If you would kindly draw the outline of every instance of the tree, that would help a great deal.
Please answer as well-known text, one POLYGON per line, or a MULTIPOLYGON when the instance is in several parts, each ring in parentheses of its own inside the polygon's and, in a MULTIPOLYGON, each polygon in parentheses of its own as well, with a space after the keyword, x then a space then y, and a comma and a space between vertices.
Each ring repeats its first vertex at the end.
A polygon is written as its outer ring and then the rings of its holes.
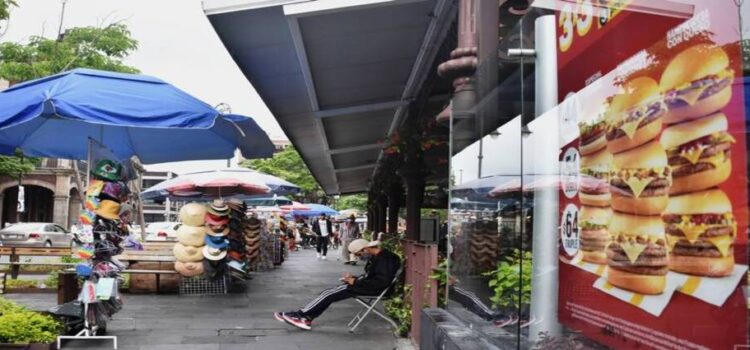
MULTIPOLYGON (((136 68, 125 65, 122 60, 137 48, 138 42, 132 38, 126 25, 118 23, 113 23, 104 27, 74 27, 66 30, 53 39, 40 36, 31 36, 27 43, 4 42, 0 44, 0 79, 6 80, 11 84, 39 78, 75 68, 86 68, 131 73, 139 72, 136 68)), ((23 159, 16 156, 0 156, 0 176, 6 175, 16 178, 32 171, 39 160, 28 158, 23 159)), ((16 0, 0 0, 0 21, 9 20, 11 7, 16 5, 16 0)))
POLYGON ((367 194, 355 194, 353 195, 343 195, 338 199, 337 204, 337 210, 352 209, 356 209, 362 213, 365 213, 367 210, 367 194))
POLYGON ((246 167, 265 173, 279 177, 292 183, 300 187, 301 191, 299 196, 303 201, 310 202, 314 202, 327 201, 325 194, 294 147, 290 146, 282 151, 277 153, 271 159, 256 159, 243 161, 240 165, 246 167))

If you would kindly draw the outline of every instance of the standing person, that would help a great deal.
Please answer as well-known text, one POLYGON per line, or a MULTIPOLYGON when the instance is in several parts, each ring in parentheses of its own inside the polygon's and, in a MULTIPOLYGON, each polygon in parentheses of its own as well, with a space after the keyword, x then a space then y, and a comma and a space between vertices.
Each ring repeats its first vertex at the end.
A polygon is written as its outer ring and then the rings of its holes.
POLYGON ((331 221, 327 218, 325 214, 321 214, 319 219, 314 221, 313 226, 313 231, 317 236, 317 244, 316 248, 317 252, 317 258, 319 259, 326 260, 326 258, 328 247, 328 240, 330 235, 333 231, 331 221))
POLYGON ((369 242, 363 239, 356 239, 350 245, 348 250, 363 260, 367 260, 364 274, 360 276, 353 276, 348 273, 341 278, 342 284, 322 292, 304 307, 296 311, 273 313, 276 319, 305 330, 311 330, 312 321, 323 313, 332 303, 358 296, 377 296, 385 290, 390 287, 401 265, 401 260, 397 255, 381 247, 378 241, 369 242))
POLYGON ((356 258, 353 253, 350 252, 348 247, 351 242, 359 238, 361 234, 359 227, 356 222, 356 218, 354 215, 350 215, 346 222, 341 225, 340 233, 341 245, 341 258, 345 264, 356 265, 356 258))

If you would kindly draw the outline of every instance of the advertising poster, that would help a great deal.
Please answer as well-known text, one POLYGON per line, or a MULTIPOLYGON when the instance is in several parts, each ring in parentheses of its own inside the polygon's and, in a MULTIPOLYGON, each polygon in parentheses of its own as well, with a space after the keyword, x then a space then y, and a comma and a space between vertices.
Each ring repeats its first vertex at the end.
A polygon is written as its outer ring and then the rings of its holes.
POLYGON ((561 2, 557 12, 561 147, 560 156, 561 167, 559 257, 559 319, 565 326, 605 345, 620 349, 638 348, 671 349, 736 349, 747 344, 747 303, 744 293, 747 271, 748 188, 745 129, 744 89, 740 51, 738 9, 733 1, 698 1, 694 3, 662 1, 580 1, 561 2))

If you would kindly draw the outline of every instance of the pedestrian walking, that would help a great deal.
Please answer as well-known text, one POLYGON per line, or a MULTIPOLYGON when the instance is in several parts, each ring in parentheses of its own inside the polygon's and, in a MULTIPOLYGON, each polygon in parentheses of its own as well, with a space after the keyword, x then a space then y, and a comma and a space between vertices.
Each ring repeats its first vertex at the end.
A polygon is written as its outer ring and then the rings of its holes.
POLYGON ((326 260, 327 253, 328 249, 329 237, 333 230, 331 221, 327 218, 325 214, 321 214, 319 219, 314 221, 313 226, 313 231, 317 236, 317 244, 316 248, 317 252, 317 258, 319 259, 326 260))
POLYGON ((326 290, 321 293, 304 307, 296 311, 273 313, 276 319, 305 330, 311 330, 312 321, 323 313, 332 303, 358 296, 377 296, 389 287, 401 265, 401 260, 397 255, 381 247, 378 241, 369 242, 364 239, 358 239, 349 244, 349 250, 359 258, 367 261, 365 268, 365 274, 356 277, 347 273, 341 279, 343 284, 326 290))
POLYGON ((359 238, 361 234, 359 227, 356 222, 356 218, 354 215, 350 215, 346 222, 341 225, 340 233, 341 245, 340 249, 341 259, 344 264, 356 265, 356 258, 353 253, 350 252, 348 247, 350 243, 359 238))

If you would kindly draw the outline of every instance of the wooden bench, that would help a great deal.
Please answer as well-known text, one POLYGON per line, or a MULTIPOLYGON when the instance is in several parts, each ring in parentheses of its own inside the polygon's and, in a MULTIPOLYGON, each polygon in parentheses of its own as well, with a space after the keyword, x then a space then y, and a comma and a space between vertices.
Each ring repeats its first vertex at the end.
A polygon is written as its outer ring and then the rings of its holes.
POLYGON ((71 248, 56 248, 34 247, 9 247, 5 246, 0 248, 0 256, 9 256, 10 273, 11 279, 17 279, 20 272, 20 267, 27 265, 61 266, 67 266, 70 264, 60 263, 30 263, 20 262, 20 256, 47 257, 54 257, 71 256, 71 248))

